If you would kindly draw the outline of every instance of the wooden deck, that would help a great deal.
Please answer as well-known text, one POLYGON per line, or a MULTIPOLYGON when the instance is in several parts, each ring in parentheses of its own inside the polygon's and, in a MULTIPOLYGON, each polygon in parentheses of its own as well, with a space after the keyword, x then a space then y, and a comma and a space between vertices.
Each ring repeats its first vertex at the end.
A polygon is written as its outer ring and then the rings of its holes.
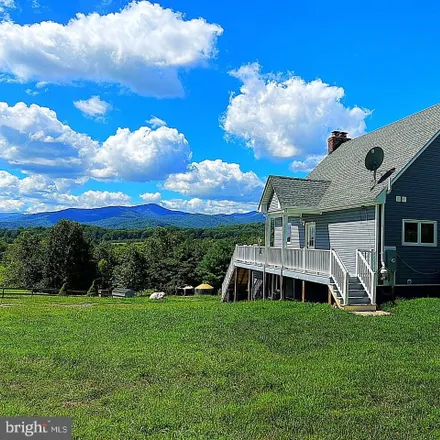
POLYGON ((267 273, 289 278, 298 279, 304 282, 310 282, 327 285, 339 306, 348 306, 357 301, 359 305, 375 305, 376 274, 369 263, 371 256, 368 251, 356 251, 356 276, 352 277, 338 255, 334 250, 321 249, 264 247, 255 245, 253 246, 236 246, 233 256, 222 287, 223 298, 226 295, 233 279, 234 271, 240 268, 263 273, 263 280, 267 273))

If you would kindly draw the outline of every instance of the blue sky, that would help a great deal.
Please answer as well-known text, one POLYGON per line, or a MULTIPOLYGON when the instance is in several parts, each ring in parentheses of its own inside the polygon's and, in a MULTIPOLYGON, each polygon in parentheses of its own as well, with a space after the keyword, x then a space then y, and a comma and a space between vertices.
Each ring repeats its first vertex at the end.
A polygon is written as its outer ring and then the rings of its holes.
POLYGON ((105 0, 82 0, 63 2, 48 0, 0 0, 2 19, 0 33, 0 212, 34 212, 74 207, 88 207, 155 202, 170 208, 209 213, 248 211, 254 209, 268 174, 303 176, 325 155, 327 135, 334 129, 346 130, 355 137, 439 102, 438 67, 439 34, 435 31, 440 7, 433 2, 420 7, 400 2, 312 2, 280 1, 269 5, 266 1, 241 2, 226 0, 219 2, 166 0, 154 5, 145 1, 105 0))

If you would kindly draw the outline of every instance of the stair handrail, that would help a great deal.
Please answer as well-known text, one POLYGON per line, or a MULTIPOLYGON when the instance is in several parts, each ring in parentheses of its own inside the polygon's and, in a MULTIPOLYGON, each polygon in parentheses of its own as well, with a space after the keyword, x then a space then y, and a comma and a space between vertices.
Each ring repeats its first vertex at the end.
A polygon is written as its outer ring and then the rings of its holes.
POLYGON ((339 257, 337 253, 334 249, 331 249, 330 268, 330 275, 333 279, 337 287, 341 294, 345 306, 348 304, 349 282, 349 272, 345 265, 339 257), (341 277, 337 270, 338 268, 340 272, 343 272, 341 277))
POLYGON ((238 251, 238 245, 236 245, 228 268, 223 282, 222 285, 222 300, 224 300, 227 293, 230 282, 231 277, 233 273, 235 267, 235 263, 238 251))
POLYGON ((361 250, 357 249, 356 254, 356 275, 367 293, 373 305, 376 301, 376 273, 366 259, 361 250))

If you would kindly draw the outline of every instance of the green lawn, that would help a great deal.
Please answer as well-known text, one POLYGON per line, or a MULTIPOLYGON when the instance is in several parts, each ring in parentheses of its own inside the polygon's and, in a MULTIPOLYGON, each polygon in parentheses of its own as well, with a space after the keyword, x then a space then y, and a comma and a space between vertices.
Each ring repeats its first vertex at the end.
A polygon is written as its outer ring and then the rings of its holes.
POLYGON ((5 298, 0 310, 0 415, 58 415, 73 416, 75 439, 232 439, 440 439, 440 299, 423 299, 399 302, 392 310, 392 316, 378 317, 355 316, 323 305, 286 302, 263 302, 223 304, 216 298, 171 298, 157 304, 143 298, 128 300, 18 296, 5 298))

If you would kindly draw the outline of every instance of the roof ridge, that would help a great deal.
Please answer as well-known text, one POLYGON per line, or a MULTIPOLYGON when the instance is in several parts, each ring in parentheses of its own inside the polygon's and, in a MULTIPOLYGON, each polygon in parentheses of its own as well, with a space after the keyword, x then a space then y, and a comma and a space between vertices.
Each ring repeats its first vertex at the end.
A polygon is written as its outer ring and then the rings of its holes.
POLYGON ((376 132, 389 127, 397 124, 405 120, 416 116, 420 114, 428 111, 436 107, 440 107, 440 102, 429 107, 424 109, 408 115, 401 118, 396 121, 392 122, 377 128, 371 131, 354 138, 352 138, 348 141, 341 144, 341 146, 349 144, 352 141, 357 140, 376 132))
POLYGON ((268 180, 271 178, 278 178, 290 180, 305 181, 320 182, 327 183, 331 182, 330 180, 322 179, 310 179, 306 177, 303 178, 286 176, 274 175, 270 175, 268 176, 268 180))

